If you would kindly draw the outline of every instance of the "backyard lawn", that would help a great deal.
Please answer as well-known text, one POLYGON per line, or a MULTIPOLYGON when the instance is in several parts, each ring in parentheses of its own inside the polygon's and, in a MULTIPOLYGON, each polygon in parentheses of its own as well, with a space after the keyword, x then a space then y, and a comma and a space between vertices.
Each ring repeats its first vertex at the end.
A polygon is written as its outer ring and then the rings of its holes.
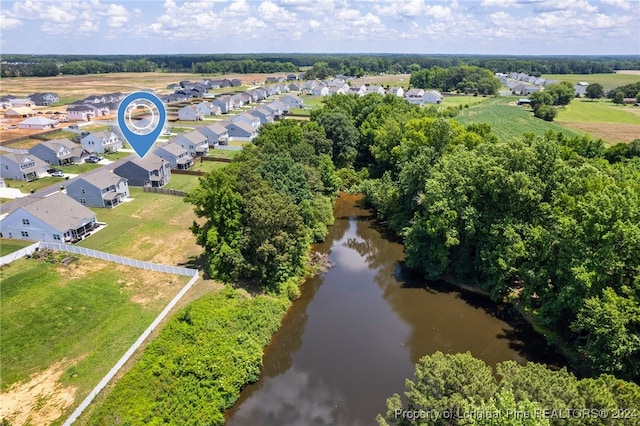
MULTIPOLYGON (((97 214, 98 221, 107 223, 106 227, 90 236, 77 245, 142 260, 172 265, 184 264, 193 256, 200 254, 201 248, 196 245, 195 238, 189 229, 196 217, 190 205, 184 202, 182 197, 144 192, 141 188, 130 187, 130 193, 133 200, 122 204, 113 209, 92 208, 97 214)), ((197 176, 174 175, 171 180, 176 176, 194 178, 197 182, 197 176)))
POLYGON ((44 177, 28 182, 9 179, 5 179, 5 183, 8 188, 18 188, 22 192, 26 194, 30 193, 31 190, 38 191, 45 188, 55 184, 64 185, 65 181, 65 178, 55 177, 44 177))
POLYGON ((14 252, 20 249, 28 246, 34 243, 31 241, 16 240, 14 239, 2 238, 0 241, 0 257, 14 252))
POLYGON ((2 393, 0 397, 0 418, 6 418, 13 424, 50 424, 58 418, 67 416, 109 370, 186 282, 189 278, 131 268, 81 256, 66 266, 59 262, 69 254, 57 253, 48 260, 21 259, 2 267, 0 295, 2 306, 0 314, 1 336, 0 371, 2 393))

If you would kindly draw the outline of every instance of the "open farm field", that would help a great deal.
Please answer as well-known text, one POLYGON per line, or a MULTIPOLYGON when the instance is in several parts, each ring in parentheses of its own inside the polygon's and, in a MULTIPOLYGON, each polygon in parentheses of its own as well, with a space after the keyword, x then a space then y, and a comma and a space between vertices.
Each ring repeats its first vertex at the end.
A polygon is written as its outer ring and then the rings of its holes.
POLYGON ((546 79, 552 79, 560 81, 567 81, 575 84, 580 81, 585 81, 589 83, 600 83, 603 87, 605 91, 613 89, 620 86, 640 81, 640 74, 621 71, 615 73, 593 74, 545 74, 541 75, 546 79))
POLYGON ((574 99, 571 103, 559 112, 557 119, 558 124, 577 131, 586 133, 595 138, 601 138, 610 143, 629 142, 640 137, 640 107, 614 105, 610 100, 593 101, 584 99, 574 99))
POLYGON ((47 260, 21 259, 1 268, 2 286, 0 292, 3 309, 0 313, 2 351, 0 357, 1 362, 2 392, 0 396, 0 418, 5 418, 15 425, 31 425, 59 424, 79 404, 186 282, 189 278, 131 268, 81 256, 66 266, 59 261, 67 257, 67 253, 53 253, 47 260))
POLYGON ((479 96, 457 95, 453 96, 444 96, 441 106, 447 107, 451 106, 470 105, 468 106, 479 104, 492 98, 479 96))
POLYGON ((515 104, 517 97, 496 97, 461 111, 454 119, 464 125, 472 123, 484 122, 490 125, 493 132, 497 135, 500 140, 509 140, 513 138, 521 136, 524 132, 530 132, 539 135, 541 135, 550 130, 557 132, 562 132, 569 136, 575 136, 580 133, 567 128, 553 122, 549 122, 535 118, 530 110, 515 104))
MULTIPOLYGON (((181 197, 151 193, 146 193, 140 188, 130 187, 130 193, 133 200, 122 204, 113 209, 94 208, 99 222, 107 222, 107 227, 82 241, 79 245, 85 247, 108 252, 141 260, 173 265, 183 264, 201 252, 201 248, 196 244, 195 238, 189 229, 196 217, 190 205, 186 204, 181 197)), ((196 176, 187 176, 196 180, 196 176)))
POLYGON ((380 75, 366 76, 352 80, 350 85, 379 85, 385 87, 387 86, 392 87, 396 86, 405 88, 406 90, 409 86, 410 74, 386 74, 380 75))

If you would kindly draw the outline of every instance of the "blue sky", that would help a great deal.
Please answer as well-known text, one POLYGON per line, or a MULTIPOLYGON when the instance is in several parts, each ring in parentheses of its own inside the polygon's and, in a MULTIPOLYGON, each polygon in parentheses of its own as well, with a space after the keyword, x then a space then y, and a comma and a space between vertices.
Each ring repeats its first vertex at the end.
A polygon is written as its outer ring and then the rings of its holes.
POLYGON ((118 1, 100 0, 12 1, 2 0, 0 7, 0 53, 70 54, 284 53, 299 52, 355 53, 514 54, 520 55, 573 54, 640 54, 640 0, 342 0, 292 0, 118 1))

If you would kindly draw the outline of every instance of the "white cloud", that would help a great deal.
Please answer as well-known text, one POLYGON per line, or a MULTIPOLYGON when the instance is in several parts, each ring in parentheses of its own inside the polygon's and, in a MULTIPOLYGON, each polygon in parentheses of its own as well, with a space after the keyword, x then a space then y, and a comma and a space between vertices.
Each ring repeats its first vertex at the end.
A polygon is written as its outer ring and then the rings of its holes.
POLYGON ((613 6, 623 10, 631 10, 631 2, 626 0, 601 0, 603 4, 613 6))
POLYGON ((293 21, 296 19, 296 15, 288 11, 284 8, 278 6, 269 0, 268 0, 261 3, 258 8, 258 12, 263 20, 269 22, 274 22, 276 23, 284 21, 293 21))
POLYGON ((233 0, 229 6, 222 10, 221 16, 244 16, 249 14, 250 8, 246 1, 247 0, 233 0))
POLYGON ((19 19, 12 17, 8 16, 8 14, 3 10, 1 11, 0 12, 0 26, 5 30, 10 30, 18 27, 22 25, 22 21, 19 19))

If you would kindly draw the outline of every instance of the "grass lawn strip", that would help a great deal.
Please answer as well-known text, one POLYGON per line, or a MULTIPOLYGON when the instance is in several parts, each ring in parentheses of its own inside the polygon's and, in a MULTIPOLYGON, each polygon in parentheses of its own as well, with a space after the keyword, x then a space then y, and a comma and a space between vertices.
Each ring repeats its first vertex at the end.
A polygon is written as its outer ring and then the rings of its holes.
POLYGON ((33 244, 33 242, 31 241, 17 240, 13 239, 3 238, 0 241, 0 257, 14 252, 18 250, 33 244))
POLYGON ((47 424, 70 413, 72 408, 84 398, 186 282, 188 278, 127 267, 89 258, 82 257, 66 266, 58 262, 68 254, 59 252, 51 257, 56 263, 33 259, 22 259, 2 267, 1 299, 3 308, 0 314, 2 351, 0 355, 1 388, 0 417, 7 417, 15 424, 23 424, 22 419, 35 424, 47 424))
MULTIPOLYGON (((172 265, 183 264, 201 252, 201 247, 196 245, 195 238, 189 229, 196 217, 190 206, 185 203, 181 197, 143 192, 142 188, 129 187, 132 200, 113 209, 92 208, 97 215, 98 221, 108 223, 106 228, 90 236, 77 245, 146 261, 172 265)), ((196 176, 187 176, 197 180, 196 176)))

